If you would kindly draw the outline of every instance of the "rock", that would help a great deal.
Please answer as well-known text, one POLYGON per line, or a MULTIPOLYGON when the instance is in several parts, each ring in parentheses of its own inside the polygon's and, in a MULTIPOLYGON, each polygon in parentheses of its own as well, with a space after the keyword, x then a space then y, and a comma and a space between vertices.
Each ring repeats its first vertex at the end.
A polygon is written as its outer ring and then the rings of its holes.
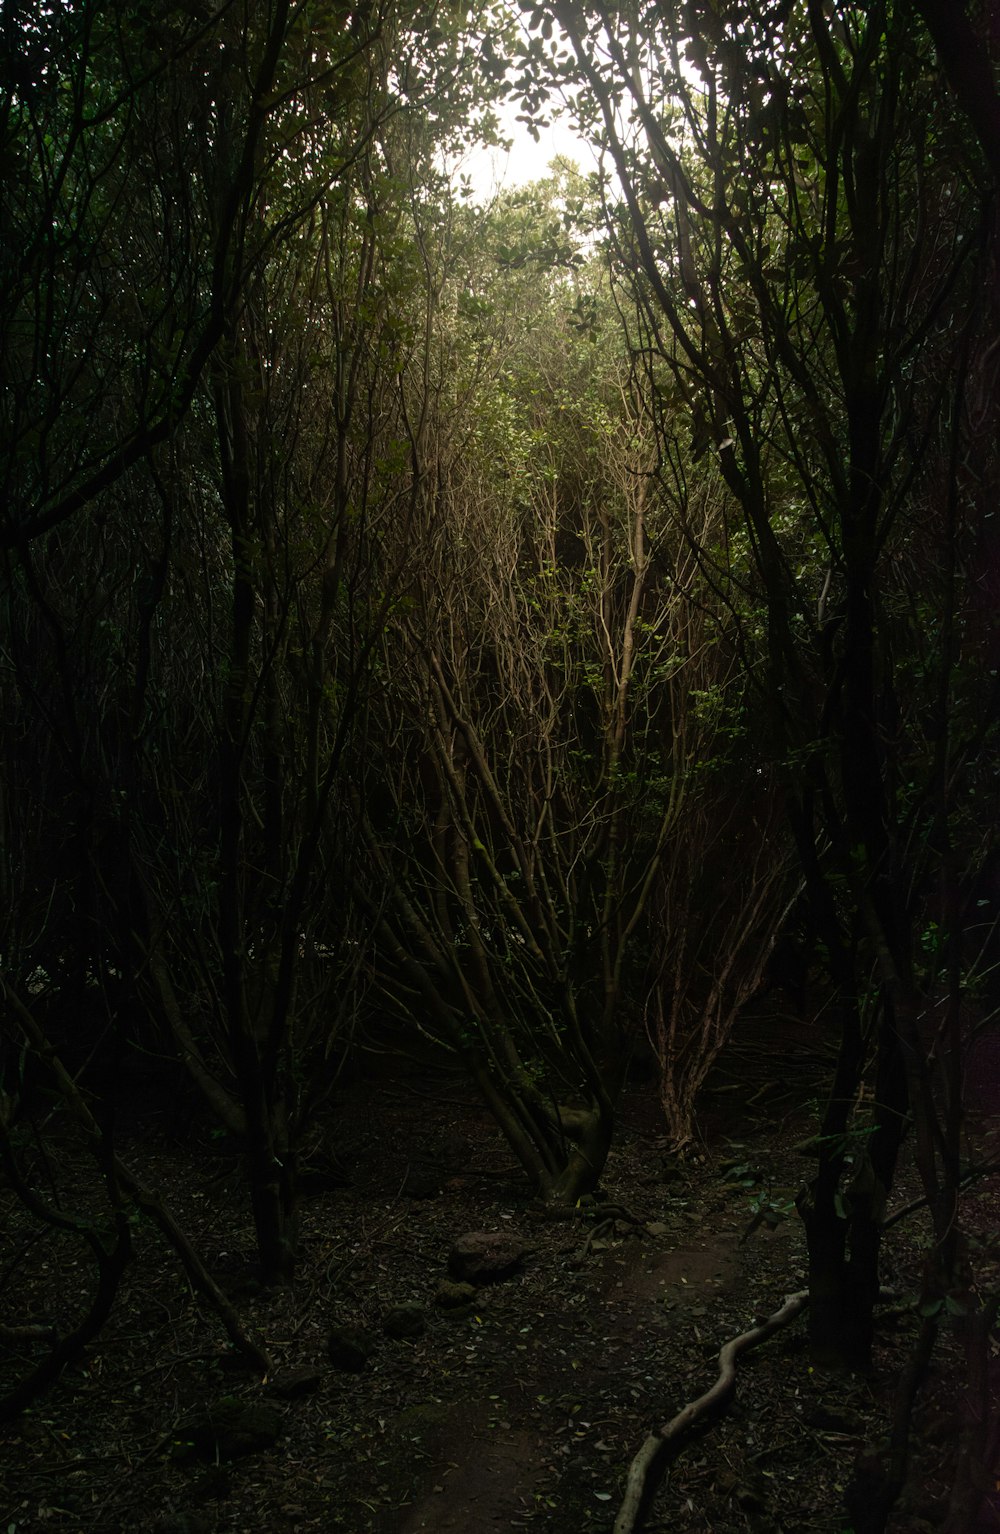
POLYGON ((297 1368, 284 1371, 273 1378, 268 1388, 270 1393, 280 1398, 288 1400, 297 1399, 317 1391, 324 1378, 322 1371, 309 1366, 302 1366, 297 1368))
POLYGON ((369 1334, 359 1327, 348 1325, 338 1325, 331 1330, 327 1342, 327 1353, 331 1363, 339 1370, 346 1372, 362 1372, 374 1351, 374 1341, 369 1334))
POLYGON ((249 1264, 229 1276, 222 1287, 229 1299, 255 1299, 264 1294, 265 1288, 258 1265, 249 1264))
POLYGON ((850 1413, 831 1410, 820 1402, 804 1410, 802 1419, 807 1425, 820 1431, 848 1435, 859 1435, 862 1431, 862 1426, 857 1417, 850 1413))
POLYGON ((412 1165, 408 1168, 401 1190, 403 1196, 415 1200, 427 1200, 437 1198, 441 1192, 442 1182, 440 1174, 432 1168, 412 1165))
POLYGON ((264 1292, 261 1269, 252 1252, 241 1250, 230 1251, 224 1250, 217 1254, 213 1263, 213 1271, 221 1288, 229 1298, 256 1298, 264 1292))
POLYGON ((206 1518, 198 1514, 179 1511, 163 1515, 152 1526, 152 1534, 210 1534, 210 1525, 206 1518))
POLYGON ((520 1240, 504 1232, 470 1232, 458 1238, 448 1256, 448 1271, 451 1278, 458 1281, 481 1285, 498 1282, 518 1272, 528 1248, 520 1240))
POLYGON ((415 1304, 403 1304, 389 1310, 382 1319, 382 1328, 385 1334, 395 1340, 414 1340, 423 1335, 426 1329, 426 1322, 422 1309, 415 1304))
POLYGON ((230 1473, 220 1465, 210 1465, 194 1484, 192 1490, 193 1496, 200 1502, 229 1499, 233 1492, 233 1482, 230 1473))
POLYGON ((250 1360, 246 1354, 230 1347, 216 1357, 216 1365, 222 1374, 228 1379, 259 1379, 260 1375, 259 1366, 250 1360))
POLYGON ((177 1457, 195 1456, 221 1461, 231 1460, 259 1452, 274 1445, 282 1430, 283 1420, 277 1408, 265 1402, 225 1397, 194 1413, 178 1426, 175 1440, 177 1457))
POLYGON ((452 1311, 464 1308, 471 1304, 476 1298, 477 1290, 473 1284, 465 1282, 458 1282, 451 1280, 445 1280, 440 1283, 434 1297, 434 1304, 439 1308, 452 1311))
POLYGON ((464 1167, 468 1160, 471 1149, 470 1142, 462 1132, 457 1130, 452 1130, 445 1135, 440 1144, 440 1154, 449 1166, 464 1167))

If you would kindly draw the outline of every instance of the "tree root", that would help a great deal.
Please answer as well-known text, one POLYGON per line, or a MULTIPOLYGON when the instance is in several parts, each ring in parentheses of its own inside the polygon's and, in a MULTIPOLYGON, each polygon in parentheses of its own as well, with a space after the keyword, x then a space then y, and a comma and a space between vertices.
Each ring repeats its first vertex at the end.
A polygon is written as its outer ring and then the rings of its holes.
POLYGON ((572 1267, 578 1268, 583 1266, 594 1242, 613 1231, 615 1222, 613 1215, 597 1221, 587 1233, 583 1242, 574 1254, 570 1261, 572 1267))
MULTIPOLYGON (((969 1166, 958 1182, 958 1189, 962 1190, 980 1177, 989 1175, 1000 1170, 1000 1157, 992 1157, 987 1161, 969 1166)), ((924 1195, 889 1214, 882 1222, 882 1230, 883 1234, 896 1224, 926 1207, 931 1200, 924 1195)))
POLYGON ((629 1470, 624 1497, 615 1522, 613 1534, 633 1534, 640 1528, 640 1519, 659 1482, 667 1457, 675 1451, 693 1426, 707 1416, 719 1414, 728 1404, 735 1390, 736 1376, 736 1361, 740 1353, 755 1347, 796 1318, 808 1305, 808 1289, 789 1295, 780 1309, 755 1327, 724 1344, 719 1353, 719 1375, 712 1387, 700 1397, 684 1406, 676 1416, 647 1438, 634 1458, 629 1470))
POLYGON ((54 1342, 58 1341, 59 1336, 58 1329, 53 1325, 48 1323, 0 1324, 0 1342, 17 1343, 28 1340, 54 1342))
POLYGON ((580 1218, 592 1218, 595 1222, 587 1233, 585 1239, 570 1260, 570 1265, 575 1268, 582 1267, 591 1251, 592 1246, 597 1240, 614 1233, 616 1225, 621 1223, 632 1227, 634 1233, 641 1236, 646 1234, 646 1222, 641 1220, 622 1205, 602 1202, 592 1206, 574 1209, 573 1215, 580 1218))
MULTIPOLYGON (((112 1149, 72 1077, 32 1013, 0 977, 0 995, 7 1000, 32 1048, 51 1072, 65 1104, 84 1133, 107 1182, 117 1218, 123 1214, 118 1202, 122 1190, 156 1225, 175 1252, 193 1288, 210 1304, 221 1322, 232 1345, 262 1377, 271 1370, 266 1348, 242 1326, 238 1313, 208 1271, 191 1242, 163 1199, 154 1191, 146 1187, 112 1149)), ((113 1271, 112 1259, 108 1258, 107 1279, 100 1251, 86 1223, 70 1217, 48 1214, 47 1221, 78 1232, 94 1246, 101 1264, 101 1286, 87 1325, 94 1326, 94 1317, 101 1316, 97 1329, 107 1314, 101 1311, 113 1271)), ((128 1255, 131 1249, 119 1241, 119 1247, 128 1255)), ((60 1356, 69 1343, 63 1342, 57 1350, 60 1356)), ((23 1201, 29 1191, 23 1187, 20 1193, 23 1201)), ((85 1340, 97 1333, 91 1329, 85 1340)))
POLYGON ((631 1212, 627 1207, 619 1203, 613 1203, 600 1201, 598 1205, 598 1214, 602 1219, 609 1218, 615 1222, 633 1226, 639 1234, 645 1234, 647 1221, 631 1212))
POLYGON ((112 1249, 107 1250, 92 1230, 84 1232, 98 1262, 98 1281, 95 1294, 89 1310, 74 1330, 65 1336, 57 1338, 47 1357, 0 1399, 0 1422, 11 1421, 19 1415, 70 1365, 76 1362, 107 1321, 123 1275, 131 1256, 131 1232, 123 1210, 116 1211, 116 1239, 112 1249))

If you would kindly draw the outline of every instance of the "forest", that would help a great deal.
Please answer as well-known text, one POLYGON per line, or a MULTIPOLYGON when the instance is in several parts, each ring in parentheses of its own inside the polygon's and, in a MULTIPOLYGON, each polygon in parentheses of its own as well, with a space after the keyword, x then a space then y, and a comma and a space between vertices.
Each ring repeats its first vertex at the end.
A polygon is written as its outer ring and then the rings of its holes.
POLYGON ((0 0, 0 1529, 172 1534, 549 1530, 554 1534, 983 1534, 1000 1529, 1000 13, 993 0, 359 0, 0 0), (476 149, 507 144, 511 114, 533 138, 570 121, 588 154, 554 157, 540 180, 484 194, 468 169, 476 149))

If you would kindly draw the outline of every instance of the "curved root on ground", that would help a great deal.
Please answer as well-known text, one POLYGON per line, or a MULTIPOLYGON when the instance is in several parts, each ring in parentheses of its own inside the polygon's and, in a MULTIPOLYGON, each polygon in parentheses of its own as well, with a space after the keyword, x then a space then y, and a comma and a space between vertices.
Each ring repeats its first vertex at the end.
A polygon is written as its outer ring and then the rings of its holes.
POLYGON ((643 1509, 658 1483, 658 1473, 669 1451, 676 1447, 693 1425, 707 1415, 719 1412, 727 1405, 735 1389, 737 1359, 740 1354, 758 1345, 798 1316, 808 1305, 808 1289, 789 1295, 780 1309, 760 1324, 724 1344, 719 1353, 719 1374, 713 1386, 696 1400, 685 1405, 675 1417, 647 1438, 634 1458, 629 1470, 624 1497, 614 1525, 614 1534, 635 1534, 643 1509))

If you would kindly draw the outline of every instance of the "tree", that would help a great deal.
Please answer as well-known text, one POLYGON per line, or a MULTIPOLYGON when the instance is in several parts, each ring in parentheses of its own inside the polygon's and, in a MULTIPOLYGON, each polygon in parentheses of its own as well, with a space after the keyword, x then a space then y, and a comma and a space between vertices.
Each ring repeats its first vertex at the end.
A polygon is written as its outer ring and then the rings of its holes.
POLYGON ((1000 178, 1000 106, 992 66, 996 57, 998 32, 995 14, 990 6, 984 7, 977 27, 965 4, 950 6, 938 0, 914 0, 910 8, 926 25, 944 72, 979 141, 994 181, 1000 178))
MULTIPOLYGON (((552 180, 484 214, 420 207, 415 229, 442 324, 409 396, 410 448, 421 469, 422 497, 410 534, 408 583, 387 627, 380 740, 391 743, 383 778, 365 806, 369 850, 367 904, 376 925, 379 981, 391 1008, 463 1061, 535 1187, 548 1200, 570 1203, 597 1183, 610 1145, 618 1096, 659 947, 651 901, 695 801, 710 815, 699 756, 727 712, 722 686, 727 647, 697 607, 693 565, 673 549, 668 508, 659 498, 651 423, 617 350, 617 329, 599 266, 576 253, 566 234, 582 208, 579 178, 563 168, 552 180), (715 684, 715 721, 706 700, 715 684), (484 270, 484 245, 496 266, 484 270)), ((709 1048, 686 1080, 671 1065, 678 1141, 690 1132, 691 1103, 709 1048)))
MULTIPOLYGON (((397 434, 393 271, 398 149, 408 114, 434 120, 438 142, 489 110, 463 12, 442 29, 422 8, 385 7, 362 14, 336 7, 276 7, 199 19, 187 10, 152 18, 38 15, 27 29, 38 40, 37 77, 16 77, 6 100, 6 130, 19 167, 5 295, 7 334, 8 673, 15 769, 8 798, 10 859, 23 888, 6 945, 25 977, 39 971, 65 1006, 68 983, 103 996, 113 1031, 138 1007, 145 1043, 170 1041, 226 1127, 242 1136, 264 1277, 287 1279, 294 1263, 298 1156, 312 1106, 329 1089, 339 1021, 350 1012, 358 948, 334 868, 351 854, 338 807, 342 766, 360 712, 365 668, 392 580, 375 589, 372 524, 406 505, 388 435, 397 434), (44 824, 74 829, 54 863, 44 824), (395 66, 424 38, 419 65, 395 66)), ((474 32, 476 46, 495 24, 488 14, 474 32)))
POLYGON ((3 438, 4 548, 13 549, 56 527, 115 483, 168 437, 187 411, 238 298, 245 273, 245 236, 292 17, 285 3, 239 27, 224 13, 207 21, 185 7, 168 8, 153 18, 120 6, 87 5, 66 10, 37 5, 4 8, 5 66, 0 121, 7 163, 14 166, 4 210, 4 264, 0 286, 5 365, 3 438))
MULTIPOLYGON (((882 1216, 908 1111, 929 1200, 941 1213, 925 1281, 928 1305, 967 1302, 966 1257, 955 1212, 958 1196, 963 938, 975 870, 988 850, 977 765, 997 723, 996 681, 976 666, 982 628, 970 579, 978 516, 959 489, 968 434, 969 370, 982 286, 983 208, 962 131, 931 108, 935 84, 926 43, 896 6, 732 6, 677 10, 552 6, 573 57, 553 37, 554 69, 579 84, 581 112, 597 125, 615 176, 607 182, 607 213, 662 411, 691 410, 693 455, 715 454, 751 550, 766 646, 770 732, 813 925, 826 957, 841 1047, 816 1146, 818 1173, 800 1200, 810 1251, 810 1321, 815 1350, 863 1366, 869 1358, 882 1216), (871 1062, 875 1093, 870 1121, 857 1114, 858 1088, 871 1062), (950 1020, 931 1050, 940 1005, 950 1020), (930 1079, 944 1061, 939 1097, 930 1079)), ((867 1527, 882 1527, 905 1461, 905 1431, 883 1476, 859 1495, 867 1527)), ((991 1310, 970 1300, 981 1328, 991 1310)))
MULTIPOLYGON (((801 1207, 810 1237, 811 1325, 817 1347, 868 1358, 880 1223, 909 1099, 927 1091, 902 1058, 921 1059, 920 1022, 937 997, 919 978, 920 889, 944 873, 916 833, 937 780, 953 826, 960 785, 920 738, 896 655, 903 600, 897 575, 919 520, 916 485, 963 380, 963 342, 959 316, 975 289, 975 197, 954 179, 951 129, 929 134, 921 106, 932 86, 927 59, 892 7, 788 10, 729 6, 723 13, 699 8, 663 32, 626 26, 626 17, 592 7, 584 18, 557 8, 621 187, 608 196, 622 262, 632 275, 645 344, 676 398, 690 404, 695 453, 714 452, 747 531, 767 627, 768 689, 775 754, 785 762, 785 793, 812 919, 827 952, 840 1026, 840 1058, 819 1142, 819 1171, 801 1207), (859 1135, 850 1111, 870 1045, 877 1051, 874 1123, 859 1135), (915 771, 924 777, 918 807, 899 791, 915 771), (847 1166, 853 1166, 846 1207, 841 1198, 847 1166), (867 966, 877 970, 868 1003, 867 966)), ((933 658, 945 695, 958 683, 953 652, 933 658)), ((952 605, 941 587, 927 600, 952 605)))

